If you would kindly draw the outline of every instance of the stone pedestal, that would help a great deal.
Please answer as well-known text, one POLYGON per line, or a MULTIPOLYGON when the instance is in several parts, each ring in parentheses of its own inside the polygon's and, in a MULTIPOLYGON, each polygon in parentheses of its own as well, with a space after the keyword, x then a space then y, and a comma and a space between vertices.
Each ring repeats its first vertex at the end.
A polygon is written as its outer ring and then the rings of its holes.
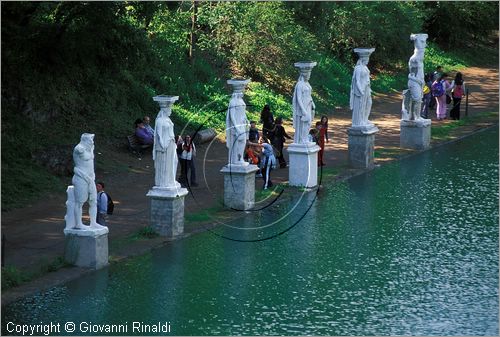
POLYGON ((379 131, 377 127, 373 126, 360 128, 354 127, 348 128, 348 154, 350 167, 355 168, 371 168, 374 164, 374 147, 375 133, 379 131))
POLYGON ((160 236, 173 237, 180 235, 184 233, 184 197, 188 194, 188 190, 184 188, 169 189, 163 188, 159 188, 155 186, 146 195, 151 198, 151 211, 150 220, 151 226, 160 236))
POLYGON ((421 119, 419 120, 401 120, 400 125, 400 147, 405 148, 419 150, 424 150, 430 148, 431 130, 431 119, 421 119))
POLYGON ((69 263, 81 267, 98 269, 107 265, 109 256, 108 251, 108 228, 106 227, 95 229, 89 227, 84 229, 64 229, 65 239, 65 260, 69 263))
POLYGON ((318 158, 317 154, 321 148, 314 143, 301 144, 293 143, 288 146, 287 150, 289 154, 289 185, 294 186, 310 188, 317 186, 318 158))
POLYGON ((247 210, 253 208, 255 201, 255 173, 259 168, 255 165, 226 165, 220 170, 224 175, 224 206, 237 210, 247 210))

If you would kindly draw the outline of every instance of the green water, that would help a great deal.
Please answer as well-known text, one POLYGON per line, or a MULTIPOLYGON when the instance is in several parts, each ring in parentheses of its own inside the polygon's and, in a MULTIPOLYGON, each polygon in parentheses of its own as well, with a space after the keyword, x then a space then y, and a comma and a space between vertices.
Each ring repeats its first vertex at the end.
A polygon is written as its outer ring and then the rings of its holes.
POLYGON ((6 323, 27 324, 73 321, 78 326, 81 321, 94 324, 126 324, 130 335, 133 320, 147 323, 170 322, 171 334, 182 335, 410 335, 498 335, 499 230, 498 215, 498 129, 494 128, 438 148, 377 169, 339 184, 324 186, 317 196, 313 193, 296 196, 282 195, 287 202, 278 203, 259 213, 246 213, 238 220, 217 229, 215 233, 206 232, 170 244, 145 256, 136 258, 12 304, 2 310, 2 332, 6 335, 6 323), (250 240, 272 236, 285 231, 273 239, 257 242, 239 242, 230 240, 250 240), (305 217, 297 222, 307 210, 305 217))

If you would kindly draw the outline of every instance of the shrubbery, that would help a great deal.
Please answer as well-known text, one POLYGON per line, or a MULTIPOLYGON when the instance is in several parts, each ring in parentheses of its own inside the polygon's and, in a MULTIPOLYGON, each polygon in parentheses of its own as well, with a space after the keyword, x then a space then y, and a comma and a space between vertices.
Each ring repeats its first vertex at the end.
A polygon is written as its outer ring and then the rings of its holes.
POLYGON ((31 191, 35 195, 54 182, 31 161, 32 152, 53 144, 75 144, 82 132, 92 132, 107 141, 131 132, 133 120, 146 114, 154 115, 159 109, 150 97, 159 94, 173 94, 181 96, 174 108, 174 118, 179 127, 189 122, 191 130, 203 125, 221 129, 224 124, 229 92, 226 82, 229 77, 242 76, 254 80, 246 94, 251 118, 256 120, 264 103, 270 103, 277 116, 291 118, 290 99, 298 73, 292 63, 304 60, 313 60, 319 62, 311 77, 318 113, 330 113, 336 105, 347 105, 354 60, 353 48, 361 46, 376 47, 370 65, 374 77, 373 86, 375 91, 400 90, 404 81, 407 60, 414 49, 408 34, 418 32, 428 32, 432 41, 426 57, 426 66, 430 69, 439 63, 449 68, 468 64, 464 57, 442 52, 439 46, 463 48, 479 40, 487 41, 492 30, 498 28, 498 3, 442 2, 140 2, 2 2, 2 188, 3 206, 8 205, 20 186, 14 175, 24 167, 28 168, 21 189, 31 191))

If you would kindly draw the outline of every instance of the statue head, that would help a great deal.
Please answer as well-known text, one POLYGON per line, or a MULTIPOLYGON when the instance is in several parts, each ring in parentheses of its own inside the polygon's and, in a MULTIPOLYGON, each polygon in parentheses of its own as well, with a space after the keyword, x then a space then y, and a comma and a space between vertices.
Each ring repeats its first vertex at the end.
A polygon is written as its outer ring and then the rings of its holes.
POLYGON ((159 96, 152 97, 154 101, 158 102, 158 103, 160 107, 160 111, 158 117, 163 116, 169 117, 171 114, 171 108, 175 101, 179 100, 179 96, 178 96, 157 95, 159 96))
POLYGON ((414 41, 414 47, 419 50, 424 49, 425 49, 426 45, 426 41, 428 37, 428 34, 418 33, 420 34, 411 34, 410 36, 410 40, 414 41))
POLYGON ((368 64, 370 55, 375 51, 375 48, 355 48, 354 51, 359 56, 358 65, 360 61, 363 65, 367 66, 366 65, 368 64))
POLYGON ((81 143, 88 145, 90 145, 90 146, 94 144, 94 136, 96 135, 89 133, 83 133, 81 136, 81 143))
POLYGON ((311 61, 301 61, 303 62, 298 62, 293 65, 298 68, 299 68, 300 76, 299 75, 299 80, 302 78, 305 82, 309 81, 312 70, 316 65, 318 63, 311 61))

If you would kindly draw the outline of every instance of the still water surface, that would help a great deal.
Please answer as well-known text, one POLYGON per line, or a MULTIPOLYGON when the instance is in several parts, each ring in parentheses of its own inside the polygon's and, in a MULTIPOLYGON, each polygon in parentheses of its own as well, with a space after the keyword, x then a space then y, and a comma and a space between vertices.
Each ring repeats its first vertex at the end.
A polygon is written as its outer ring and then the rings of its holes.
POLYGON ((128 334, 132 334, 131 321, 141 321, 145 323, 170 322, 171 334, 182 335, 373 335, 498 335, 499 230, 498 197, 498 127, 386 166, 335 185, 326 184, 318 194, 308 193, 299 197, 283 195, 289 202, 276 204, 257 214, 250 214, 228 225, 242 229, 220 226, 217 234, 238 240, 262 238, 281 232, 294 225, 310 206, 306 215, 295 227, 274 239, 258 242, 235 242, 207 232, 178 241, 150 254, 121 263, 38 295, 22 300, 2 309, 2 332, 6 334, 6 323, 75 322, 77 326, 83 321, 94 324, 129 324, 128 334), (284 219, 265 227, 285 214, 284 219), (248 229, 262 226, 258 231, 248 229))

